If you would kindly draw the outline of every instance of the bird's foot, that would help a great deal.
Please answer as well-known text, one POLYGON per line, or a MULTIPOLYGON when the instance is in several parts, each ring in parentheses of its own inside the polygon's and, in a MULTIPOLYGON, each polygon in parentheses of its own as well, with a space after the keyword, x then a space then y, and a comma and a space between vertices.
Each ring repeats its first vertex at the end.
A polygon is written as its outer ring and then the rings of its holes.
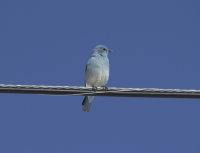
POLYGON ((105 93, 108 89, 106 86, 102 86, 105 91, 105 93))
POLYGON ((97 87, 93 86, 92 89, 95 93, 97 89, 97 87))

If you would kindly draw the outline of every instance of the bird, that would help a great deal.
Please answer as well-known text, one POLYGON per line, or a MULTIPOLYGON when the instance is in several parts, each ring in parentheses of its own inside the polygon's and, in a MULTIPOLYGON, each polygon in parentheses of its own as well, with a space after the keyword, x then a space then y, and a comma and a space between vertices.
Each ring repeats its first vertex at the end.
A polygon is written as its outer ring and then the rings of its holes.
MULTIPOLYGON (((88 87, 92 87, 93 90, 96 91, 97 87, 102 87, 106 90, 108 90, 108 89, 105 85, 107 84, 109 77, 109 63, 108 54, 114 51, 108 49, 106 46, 102 45, 98 45, 93 49, 90 57, 86 65, 85 74, 85 86, 88 87)), ((82 103, 84 112, 89 112, 91 107, 91 106, 94 96, 85 96, 85 97, 82 103)))

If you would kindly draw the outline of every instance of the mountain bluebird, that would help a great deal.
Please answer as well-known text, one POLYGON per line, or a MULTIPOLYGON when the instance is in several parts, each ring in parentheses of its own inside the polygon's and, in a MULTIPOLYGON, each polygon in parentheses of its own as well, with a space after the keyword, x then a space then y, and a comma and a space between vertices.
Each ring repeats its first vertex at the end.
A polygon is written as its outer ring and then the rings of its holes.
MULTIPOLYGON (((107 88, 105 85, 107 84, 109 76, 109 64, 108 53, 113 52, 113 51, 102 45, 97 45, 93 50, 91 54, 91 56, 88 62, 87 63, 85 73, 85 86, 88 87, 93 87, 94 92, 97 88, 98 87, 104 87, 105 90, 107 90, 107 88)), ((82 103, 84 112, 89 112, 94 96, 85 96, 85 97, 82 103)))

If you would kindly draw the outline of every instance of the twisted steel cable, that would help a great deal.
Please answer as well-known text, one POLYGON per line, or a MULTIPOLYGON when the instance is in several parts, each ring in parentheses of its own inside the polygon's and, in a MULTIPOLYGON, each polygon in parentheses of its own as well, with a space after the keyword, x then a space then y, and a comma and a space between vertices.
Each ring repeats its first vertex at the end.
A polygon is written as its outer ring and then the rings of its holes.
POLYGON ((33 85, 8 85, 0 84, 0 93, 31 94, 54 95, 64 95, 85 96, 100 96, 121 97, 136 97, 157 98, 187 98, 200 99, 200 90, 191 90, 171 89, 166 89, 146 88, 113 88, 115 87, 109 88, 106 92, 102 87, 98 87, 96 91, 94 92, 91 87, 85 87, 65 86, 45 86, 39 85, 41 86, 33 85))

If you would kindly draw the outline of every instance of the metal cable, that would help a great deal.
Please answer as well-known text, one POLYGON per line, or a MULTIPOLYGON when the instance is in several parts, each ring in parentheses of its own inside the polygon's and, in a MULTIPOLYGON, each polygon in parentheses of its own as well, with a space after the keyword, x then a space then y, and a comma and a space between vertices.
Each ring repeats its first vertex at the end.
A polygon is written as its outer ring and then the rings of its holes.
POLYGON ((136 97, 157 98, 189 98, 200 99, 200 90, 190 90, 170 89, 166 89, 146 88, 110 88, 106 91, 101 87, 97 88, 96 92, 93 91, 91 87, 88 88, 84 87, 66 86, 47 86, 27 85, 8 85, 0 84, 0 93, 5 93, 26 94, 32 94, 53 95, 66 95, 87 96, 100 96, 121 97, 136 97))

